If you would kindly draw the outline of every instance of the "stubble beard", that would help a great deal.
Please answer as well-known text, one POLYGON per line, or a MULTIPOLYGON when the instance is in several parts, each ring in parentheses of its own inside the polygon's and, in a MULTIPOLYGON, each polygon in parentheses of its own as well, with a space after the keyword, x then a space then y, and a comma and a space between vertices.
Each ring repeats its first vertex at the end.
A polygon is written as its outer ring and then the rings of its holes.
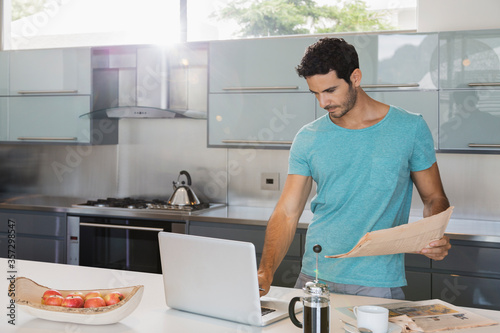
MULTIPOLYGON (((332 113, 334 112, 329 112, 329 116, 332 120, 334 119, 338 119, 342 117, 346 114, 355 106, 357 99, 357 93, 355 89, 354 87, 353 89, 352 82, 349 87, 347 99, 345 103, 344 103, 340 113, 338 114, 332 113)), ((328 111, 331 106, 328 106, 324 109, 328 111)))

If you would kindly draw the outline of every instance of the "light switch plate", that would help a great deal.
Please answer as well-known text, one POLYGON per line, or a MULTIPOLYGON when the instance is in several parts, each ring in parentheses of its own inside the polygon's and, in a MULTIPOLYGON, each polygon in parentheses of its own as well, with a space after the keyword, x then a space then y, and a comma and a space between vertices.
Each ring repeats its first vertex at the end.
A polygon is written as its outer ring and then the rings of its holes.
POLYGON ((280 190, 279 181, 279 173, 277 172, 274 172, 270 173, 262 173, 261 176, 261 190, 269 190, 278 191, 280 190))

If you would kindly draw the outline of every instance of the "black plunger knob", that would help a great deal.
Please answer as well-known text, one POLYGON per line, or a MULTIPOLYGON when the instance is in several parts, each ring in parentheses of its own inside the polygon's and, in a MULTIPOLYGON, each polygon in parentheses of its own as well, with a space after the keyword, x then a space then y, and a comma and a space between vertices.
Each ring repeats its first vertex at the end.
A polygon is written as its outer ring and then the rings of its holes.
POLYGON ((322 247, 318 244, 317 244, 313 247, 313 251, 316 253, 320 253, 322 251, 322 247))

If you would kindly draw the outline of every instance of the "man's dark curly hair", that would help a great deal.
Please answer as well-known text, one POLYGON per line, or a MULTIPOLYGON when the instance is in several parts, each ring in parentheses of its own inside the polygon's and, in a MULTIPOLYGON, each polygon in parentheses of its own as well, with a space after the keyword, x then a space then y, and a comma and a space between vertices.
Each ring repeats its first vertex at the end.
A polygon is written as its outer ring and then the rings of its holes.
POLYGON ((322 75, 327 74, 332 70, 336 71, 337 77, 344 80, 351 85, 350 76, 355 69, 359 68, 359 62, 357 53, 354 47, 341 38, 333 38, 325 37, 308 47, 300 63, 296 68, 298 75, 305 78, 318 74, 322 75))

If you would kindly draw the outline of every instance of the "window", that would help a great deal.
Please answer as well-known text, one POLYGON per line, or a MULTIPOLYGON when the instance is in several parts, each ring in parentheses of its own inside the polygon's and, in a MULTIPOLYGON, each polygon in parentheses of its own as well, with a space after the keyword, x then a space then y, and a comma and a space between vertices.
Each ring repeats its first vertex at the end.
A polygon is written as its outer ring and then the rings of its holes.
POLYGON ((65 47, 143 44, 166 44, 187 41, 196 41, 298 34, 310 34, 340 32, 395 30, 416 30, 416 0, 259 0, 58 0, 0 0, 0 7, 3 3, 1 26, 5 49, 23 49, 65 47), (311 8, 323 6, 321 11, 312 11, 311 8), (310 15, 311 12, 321 12, 321 16, 310 15), (250 13, 257 13, 260 15, 247 15, 250 13), (348 19, 354 15, 357 19, 348 19), (234 8, 230 12, 227 8, 234 8))
POLYGON ((244 0, 187 0, 187 15, 188 41, 209 40, 301 34, 310 34, 340 32, 366 32, 388 30, 416 30, 416 16, 417 0, 301 0, 270 0, 266 1, 244 0), (324 16, 316 17, 306 14, 311 12, 311 5, 315 8, 324 6, 319 12, 324 16))
POLYGON ((120 45, 137 44, 167 44, 179 41, 179 1, 159 0, 142 0, 138 1, 124 0, 4 0, 4 6, 10 6, 11 17, 4 24, 10 24, 10 40, 6 42, 10 49, 22 49, 85 46, 120 45))

